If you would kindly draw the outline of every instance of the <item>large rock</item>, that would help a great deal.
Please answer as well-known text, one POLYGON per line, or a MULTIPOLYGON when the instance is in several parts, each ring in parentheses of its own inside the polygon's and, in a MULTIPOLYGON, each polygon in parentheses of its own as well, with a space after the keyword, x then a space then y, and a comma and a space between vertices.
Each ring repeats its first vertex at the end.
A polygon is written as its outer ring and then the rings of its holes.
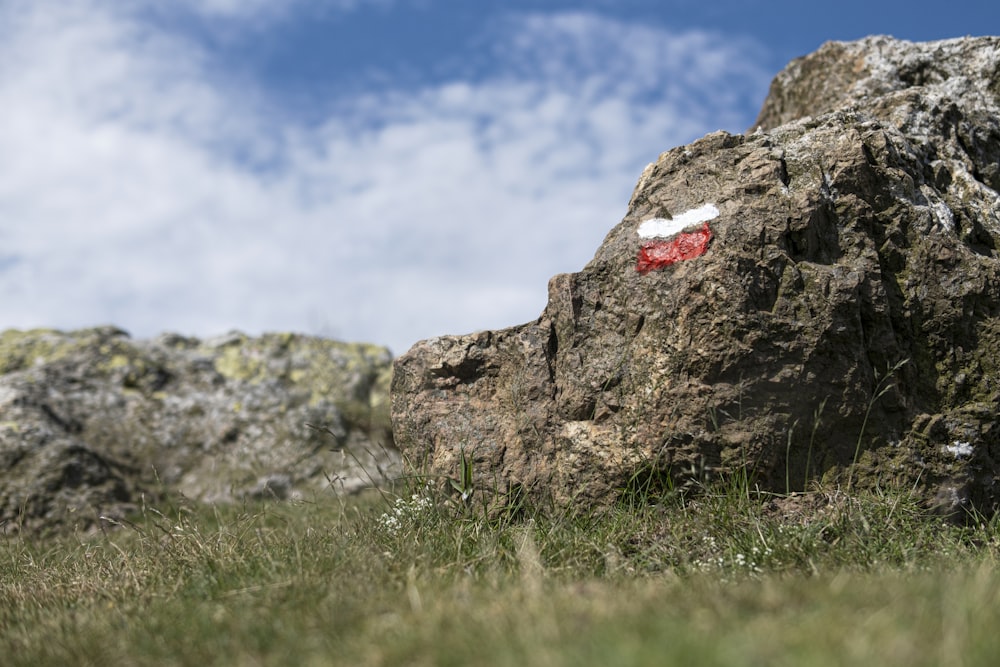
MULTIPOLYGON (((560 505, 606 506, 632 485, 687 486, 722 473, 748 472, 751 482, 776 493, 800 489, 824 475, 831 482, 857 487, 903 480, 948 514, 970 507, 992 514, 1000 499, 1000 38, 963 39, 917 44, 877 36, 855 43, 829 43, 776 77, 754 133, 745 136, 717 132, 663 154, 641 176, 625 215, 580 273, 555 276, 538 321, 499 331, 424 340, 398 359, 391 391, 395 440, 409 460, 429 466, 429 473, 456 477, 463 451, 473 462, 480 490, 520 490, 560 505), (665 238, 661 245, 687 238, 687 246, 671 250, 682 260, 647 272, 639 230, 658 226, 663 234, 688 221, 696 233, 665 238)), ((671 248, 646 249, 645 260, 665 257, 671 248)))
POLYGON ((238 333, 204 341, 169 334, 141 342, 112 327, 63 333, 49 330, 0 332, 0 532, 70 526, 90 527, 103 514, 117 519, 168 490, 195 500, 224 502, 256 497, 300 497, 307 494, 349 491, 378 482, 398 469, 389 420, 388 390, 392 357, 386 348, 287 334, 270 334, 254 339, 238 333), (307 428, 310 423, 331 433, 307 428))

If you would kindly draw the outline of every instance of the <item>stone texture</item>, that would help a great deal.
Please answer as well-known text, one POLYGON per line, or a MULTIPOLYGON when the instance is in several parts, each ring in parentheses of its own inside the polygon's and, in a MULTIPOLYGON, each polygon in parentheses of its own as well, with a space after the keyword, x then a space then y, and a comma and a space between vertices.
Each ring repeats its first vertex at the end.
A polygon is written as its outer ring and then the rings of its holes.
POLYGON ((536 502, 583 507, 607 506, 635 481, 676 488, 744 469, 763 490, 799 490, 818 477, 854 487, 901 480, 921 490, 930 504, 951 515, 973 508, 992 514, 1000 497, 996 482, 1000 457, 1000 195, 1000 38, 980 38, 918 44, 877 37, 854 43, 830 43, 778 74, 752 135, 717 133, 664 153, 642 173, 625 215, 581 272, 551 279, 547 306, 537 321, 512 328, 422 341, 396 361, 391 396, 395 441, 410 460, 441 476, 456 476, 462 451, 473 458, 481 493, 522 490, 536 502), (709 224, 714 235, 706 255, 643 275, 636 271, 639 224, 653 217, 667 218, 712 202, 721 214, 709 224))
POLYGON ((0 332, 0 530, 47 529, 63 526, 91 527, 102 514, 118 518, 169 491, 195 500, 228 502, 257 497, 290 498, 319 493, 350 492, 399 472, 389 421, 388 389, 392 357, 386 348, 287 334, 270 334, 254 339, 238 333, 204 341, 167 334, 153 340, 132 340, 122 331, 108 327, 64 333, 50 330, 0 332), (309 429, 307 423, 331 429, 333 435, 309 429))

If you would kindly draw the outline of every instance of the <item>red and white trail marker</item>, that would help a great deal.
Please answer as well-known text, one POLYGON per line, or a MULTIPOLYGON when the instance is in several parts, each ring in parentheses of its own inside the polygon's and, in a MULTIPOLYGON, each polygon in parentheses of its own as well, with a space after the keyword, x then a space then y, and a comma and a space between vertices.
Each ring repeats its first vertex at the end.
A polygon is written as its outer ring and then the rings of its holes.
POLYGON ((709 226, 708 221, 719 216, 719 210, 712 204, 706 204, 700 207, 682 213, 670 219, 656 218, 644 221, 638 228, 639 238, 653 239, 642 244, 638 254, 636 269, 640 274, 645 274, 653 270, 669 266, 677 262, 695 258, 704 254, 713 235, 709 226), (702 224, 699 229, 687 232, 682 231, 697 224, 702 224))

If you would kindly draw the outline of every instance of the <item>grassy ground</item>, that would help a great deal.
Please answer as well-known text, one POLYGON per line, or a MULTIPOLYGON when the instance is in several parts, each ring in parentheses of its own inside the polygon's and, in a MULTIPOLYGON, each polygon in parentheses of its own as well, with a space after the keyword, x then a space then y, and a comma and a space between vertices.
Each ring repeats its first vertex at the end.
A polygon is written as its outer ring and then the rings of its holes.
POLYGON ((277 503, 216 510, 183 506, 146 511, 133 522, 101 535, 42 540, 16 536, 0 543, 0 661, 6 665, 672 665, 996 665, 1000 659, 1000 531, 994 523, 959 529, 927 517, 905 493, 851 495, 829 490, 783 498, 763 497, 731 484, 692 498, 639 502, 599 516, 542 516, 499 524, 454 504, 407 490, 400 498, 374 495, 342 504, 333 496, 295 504, 277 503))

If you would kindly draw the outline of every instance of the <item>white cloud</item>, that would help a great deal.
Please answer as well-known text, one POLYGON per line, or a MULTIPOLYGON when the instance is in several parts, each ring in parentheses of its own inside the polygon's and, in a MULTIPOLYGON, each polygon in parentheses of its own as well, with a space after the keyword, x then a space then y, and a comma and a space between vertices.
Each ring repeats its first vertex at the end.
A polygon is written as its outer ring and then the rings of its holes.
MULTIPOLYGON (((6 109, 0 139, 0 326, 77 326, 110 321, 143 336, 170 329, 204 336, 236 327, 252 332, 281 329, 309 330, 389 344, 399 353, 420 337, 510 325, 534 318, 543 308, 550 275, 580 269, 624 212, 629 193, 646 161, 708 130, 745 124, 737 110, 764 92, 769 75, 756 67, 754 46, 707 33, 673 33, 584 14, 524 15, 512 18, 494 33, 496 68, 485 75, 406 92, 378 93, 330 104, 339 111, 318 127, 297 122, 267 97, 267 90, 210 71, 198 43, 97 2, 9 2, 0 13, 0 107, 6 109)), ((213 0, 214 11, 237 11, 229 0, 213 0)))
POLYGON ((396 0, 169 0, 168 4, 160 0, 144 0, 147 7, 157 12, 167 12, 188 11, 208 19, 249 20, 254 22, 275 20, 286 16, 293 12, 307 10, 318 12, 350 12, 366 6, 389 8, 396 0))

